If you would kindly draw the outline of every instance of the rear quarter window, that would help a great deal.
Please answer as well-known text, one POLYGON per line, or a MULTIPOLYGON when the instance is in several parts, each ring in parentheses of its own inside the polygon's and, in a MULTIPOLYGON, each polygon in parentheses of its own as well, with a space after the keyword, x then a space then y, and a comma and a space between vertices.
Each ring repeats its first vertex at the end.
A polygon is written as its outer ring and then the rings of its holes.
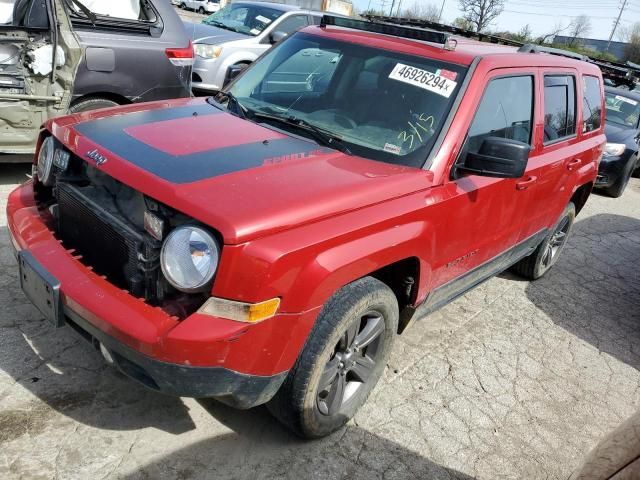
POLYGON ((585 133, 600 129, 602 118, 602 101, 600 81, 597 77, 591 76, 583 76, 583 132, 585 133))

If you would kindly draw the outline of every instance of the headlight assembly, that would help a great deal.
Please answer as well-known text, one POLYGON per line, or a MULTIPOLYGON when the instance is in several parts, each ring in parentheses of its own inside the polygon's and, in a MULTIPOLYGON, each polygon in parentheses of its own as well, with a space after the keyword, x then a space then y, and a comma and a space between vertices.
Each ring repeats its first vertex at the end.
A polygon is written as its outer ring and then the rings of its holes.
POLYGON ((607 143, 604 150, 604 155, 607 156, 619 156, 623 154, 626 148, 626 144, 611 143, 607 143))
POLYGON ((222 51, 222 46, 203 44, 195 44, 193 48, 194 48, 194 53, 198 56, 207 59, 214 59, 219 57, 222 51))
POLYGON ((192 226, 183 226, 175 229, 168 235, 162 247, 161 254, 161 266, 164 276, 171 285, 182 292, 196 292, 206 290, 214 276, 218 266, 220 254, 220 249, 217 242, 212 235, 200 227, 192 226))
POLYGON ((46 186, 51 186, 53 183, 53 173, 52 169, 55 151, 55 141, 52 136, 48 136, 42 143, 39 153, 37 163, 37 176, 39 181, 46 186))

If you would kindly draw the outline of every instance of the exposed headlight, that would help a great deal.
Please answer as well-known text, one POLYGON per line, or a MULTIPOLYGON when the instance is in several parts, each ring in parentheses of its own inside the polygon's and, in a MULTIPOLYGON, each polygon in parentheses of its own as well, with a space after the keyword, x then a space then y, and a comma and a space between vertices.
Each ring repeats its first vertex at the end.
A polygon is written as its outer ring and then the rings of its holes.
POLYGON ((214 59, 219 57, 222 51, 222 47, 221 46, 202 44, 194 44, 194 52, 197 56, 208 59, 214 59))
POLYGON ((220 254, 220 249, 217 242, 208 232, 201 228, 193 226, 185 226, 174 229, 168 236, 161 249, 161 267, 165 277, 170 284, 177 289, 184 292, 195 292, 205 290, 213 278, 218 266, 220 254))
POLYGON ((43 142, 40 149, 37 162, 37 176, 39 181, 46 186, 51 186, 53 183, 52 167, 54 158, 55 148, 55 142, 53 136, 48 136, 43 142))
POLYGON ((606 156, 619 156, 623 154, 626 148, 625 144, 612 143, 608 143, 605 145, 604 154, 606 156))

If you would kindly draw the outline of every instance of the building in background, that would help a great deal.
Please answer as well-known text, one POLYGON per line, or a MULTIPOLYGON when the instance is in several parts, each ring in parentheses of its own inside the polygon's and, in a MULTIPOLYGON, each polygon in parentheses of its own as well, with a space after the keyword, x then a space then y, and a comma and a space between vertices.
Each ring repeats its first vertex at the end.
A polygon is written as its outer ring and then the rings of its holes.
POLYGON ((620 61, 624 61, 625 51, 627 44, 623 42, 611 41, 607 50, 608 41, 595 39, 577 37, 577 38, 570 37, 568 36, 556 35, 553 43, 557 45, 580 45, 587 48, 601 52, 607 52, 615 56, 620 61))

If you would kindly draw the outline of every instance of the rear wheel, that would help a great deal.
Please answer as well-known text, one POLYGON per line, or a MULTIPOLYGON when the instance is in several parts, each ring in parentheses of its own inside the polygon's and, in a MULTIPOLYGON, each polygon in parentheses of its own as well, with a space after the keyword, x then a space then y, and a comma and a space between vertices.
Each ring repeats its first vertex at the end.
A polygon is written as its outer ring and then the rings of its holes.
POLYGON ((205 14, 205 9, 203 7, 199 7, 198 12, 198 13, 203 14, 205 14))
POLYGON ((179 8, 185 10, 186 8, 186 3, 182 2, 181 4, 180 2, 179 8))
POLYGON ((80 101, 72 105, 69 110, 70 113, 78 113, 93 110, 104 108, 114 107, 120 105, 116 102, 108 99, 102 98, 89 98, 80 101))
POLYGON ((357 411, 366 400, 384 371, 398 324, 398 305, 394 293, 383 283, 371 277, 366 277, 344 287, 331 297, 322 310, 296 363, 281 388, 267 406, 272 414, 298 435, 309 438, 322 437, 342 427, 357 411))
POLYGON ((569 203, 547 237, 536 249, 532 254, 522 259, 512 267, 516 273, 530 280, 535 280, 547 273, 556 262, 566 243, 573 225, 576 213, 574 203, 569 203))

